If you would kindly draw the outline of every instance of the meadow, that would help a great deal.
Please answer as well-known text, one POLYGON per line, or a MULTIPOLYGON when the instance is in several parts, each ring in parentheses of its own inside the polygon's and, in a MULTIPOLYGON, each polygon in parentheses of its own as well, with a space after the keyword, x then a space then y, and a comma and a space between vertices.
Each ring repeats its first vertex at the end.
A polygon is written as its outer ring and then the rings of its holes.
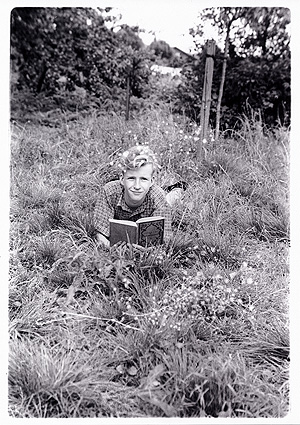
POLYGON ((202 417, 279 418, 288 414, 289 405, 289 129, 281 127, 271 130, 266 129, 258 115, 242 119, 240 128, 223 133, 217 143, 210 137, 200 146, 200 158, 196 155, 199 142, 199 128, 193 121, 161 108, 142 113, 127 122, 118 114, 102 115, 95 113, 74 119, 60 118, 52 127, 33 122, 22 123, 13 122, 11 128, 10 261, 9 312, 9 414, 13 417, 41 418, 132 417, 202 417), (159 156, 161 165, 156 181, 164 186, 183 179, 189 186, 173 209, 174 237, 170 244, 144 251, 128 246, 106 249, 96 245, 93 212, 99 189, 108 181, 119 177, 113 165, 118 153, 136 143, 149 144, 159 156))

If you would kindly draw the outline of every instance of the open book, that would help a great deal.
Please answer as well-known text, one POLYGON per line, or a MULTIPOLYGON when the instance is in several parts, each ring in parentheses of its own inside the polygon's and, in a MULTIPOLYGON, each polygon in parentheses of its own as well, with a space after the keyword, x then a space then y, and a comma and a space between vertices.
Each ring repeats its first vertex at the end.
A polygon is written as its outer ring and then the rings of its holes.
POLYGON ((165 218, 161 216, 156 216, 152 217, 148 217, 139 219, 135 222, 126 220, 109 219, 110 225, 110 245, 112 246, 120 241, 124 241, 130 243, 138 244, 142 246, 158 245, 163 243, 164 229, 164 222, 165 218))

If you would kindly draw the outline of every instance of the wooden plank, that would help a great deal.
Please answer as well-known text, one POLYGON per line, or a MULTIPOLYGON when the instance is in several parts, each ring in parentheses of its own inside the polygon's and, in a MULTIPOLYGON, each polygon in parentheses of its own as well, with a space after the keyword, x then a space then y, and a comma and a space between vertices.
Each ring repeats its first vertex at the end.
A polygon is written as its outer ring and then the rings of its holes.
POLYGON ((211 102, 211 98, 212 82, 214 65, 215 45, 215 40, 208 40, 206 44, 206 56, 205 71, 203 89, 201 106, 200 117, 200 139, 197 151, 197 155, 198 159, 199 159, 203 150, 203 140, 205 139, 207 140, 209 121, 210 108, 211 102))

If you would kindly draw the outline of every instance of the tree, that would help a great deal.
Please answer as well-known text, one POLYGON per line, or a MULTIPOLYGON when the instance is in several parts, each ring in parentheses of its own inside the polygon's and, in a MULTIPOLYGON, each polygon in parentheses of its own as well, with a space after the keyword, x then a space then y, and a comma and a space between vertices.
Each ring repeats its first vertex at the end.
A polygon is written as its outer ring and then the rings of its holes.
POLYGON ((240 18, 240 14, 241 8, 235 8, 225 7, 220 9, 219 16, 215 15, 210 12, 206 16, 211 18, 215 23, 218 27, 220 31, 225 33, 225 44, 223 61, 222 66, 222 71, 217 102, 216 111, 215 141, 218 141, 220 128, 221 108, 221 104, 222 100, 225 81, 227 62, 229 50, 230 38, 230 34, 232 27, 236 21, 240 18))
MULTIPOLYGON (((220 56, 216 55, 216 62, 214 79, 215 83, 219 81, 219 92, 214 94, 216 115, 215 116, 216 136, 218 136, 222 108, 223 124, 227 125, 224 116, 227 110, 227 118, 229 108, 233 108, 231 115, 238 114, 245 106, 246 100, 254 110, 260 108, 265 116, 267 122, 273 124, 279 119, 289 121, 290 101, 290 59, 288 26, 290 21, 289 10, 284 8, 240 8, 214 8, 204 9, 200 16, 200 24, 190 31, 195 38, 195 44, 199 47, 199 39, 204 33, 204 23, 208 21, 217 28, 219 34, 225 42, 225 48, 222 57, 222 67, 221 78, 217 73, 220 56), (282 65, 282 71, 280 74, 278 64, 282 65), (269 75, 276 77, 272 82, 269 75), (284 109, 286 117, 282 117, 284 109), (228 88, 228 82, 232 83, 228 88), (233 99, 236 103, 232 103, 233 99)), ((194 75, 199 74, 194 70, 194 75)))
POLYGON ((242 8, 240 17, 242 22, 247 30, 246 34, 244 36, 241 47, 248 55, 260 55, 271 59, 278 58, 289 49, 290 37, 287 29, 290 23, 290 12, 288 8, 263 7, 261 8, 242 8))
POLYGON ((162 40, 156 40, 156 39, 150 44, 149 48, 154 51, 154 54, 161 59, 171 60, 170 59, 174 56, 173 51, 169 44, 166 42, 162 40))

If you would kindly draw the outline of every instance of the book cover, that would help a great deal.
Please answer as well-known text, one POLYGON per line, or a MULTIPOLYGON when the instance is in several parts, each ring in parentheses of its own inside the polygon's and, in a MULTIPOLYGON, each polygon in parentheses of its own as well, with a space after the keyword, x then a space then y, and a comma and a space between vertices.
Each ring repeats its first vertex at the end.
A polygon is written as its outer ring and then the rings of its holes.
POLYGON ((135 222, 124 220, 110 219, 110 245, 112 246, 120 241, 125 241, 123 242, 138 244, 142 246, 158 245, 163 243, 164 229, 164 217, 157 216, 155 217, 148 217, 140 219, 135 222))
POLYGON ((110 219, 110 236, 109 238, 111 247, 118 242, 123 241, 127 243, 138 243, 138 227, 136 223, 131 221, 123 220, 110 219))
POLYGON ((137 221, 138 227, 138 240, 139 245, 144 246, 155 245, 159 245, 163 243, 164 231, 164 217, 152 217, 148 218, 144 218, 137 221))

